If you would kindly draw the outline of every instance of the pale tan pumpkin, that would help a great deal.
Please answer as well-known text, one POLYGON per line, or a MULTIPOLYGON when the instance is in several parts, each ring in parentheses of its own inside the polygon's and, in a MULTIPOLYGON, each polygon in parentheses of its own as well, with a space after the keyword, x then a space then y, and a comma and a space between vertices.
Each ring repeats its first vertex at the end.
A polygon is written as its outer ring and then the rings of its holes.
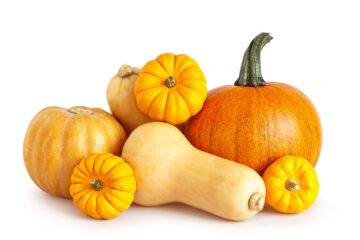
POLYGON ((28 128, 25 138, 23 148, 23 154, 27 171, 34 182, 44 191, 58 196, 69 197, 70 178, 74 167, 84 158, 93 153, 101 153, 108 152, 117 155, 121 155, 122 147, 126 139, 125 131, 112 115, 99 108, 75 107, 67 109, 56 107, 49 107, 40 111, 32 120, 28 128))
POLYGON ((138 126, 144 123, 152 121, 148 116, 140 111, 137 105, 136 100, 134 94, 134 86, 137 79, 138 78, 139 68, 129 66, 125 64, 121 66, 118 72, 110 81, 107 88, 107 98, 108 104, 112 113, 119 121, 125 129, 126 133, 129 134, 138 126))
POLYGON ((132 132, 124 146, 122 156, 133 168, 137 184, 137 190, 134 201, 141 205, 152 206, 175 202, 181 202, 229 220, 243 220, 251 217, 260 211, 263 207, 265 199, 265 186, 261 177, 252 169, 243 165, 201 151, 193 147, 177 128, 169 124, 161 122, 151 122, 140 126, 132 132))

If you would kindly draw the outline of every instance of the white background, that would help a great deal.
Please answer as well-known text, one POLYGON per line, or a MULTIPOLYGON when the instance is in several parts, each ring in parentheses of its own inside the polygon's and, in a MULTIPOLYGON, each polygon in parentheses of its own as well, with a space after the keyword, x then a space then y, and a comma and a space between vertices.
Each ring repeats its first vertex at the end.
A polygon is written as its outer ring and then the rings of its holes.
POLYGON ((1 239, 20 237, 43 239, 143 239, 199 239, 251 238, 284 239, 322 238, 326 236, 358 238, 360 184, 359 173, 360 117, 359 71, 360 15, 356 1, 259 1, 154 1, 126 1, 0 1, 0 44, 1 164, 0 231, 1 239), (178 204, 152 208, 134 206, 117 218, 109 221, 97 221, 86 217, 68 200, 53 197, 39 190, 27 175, 22 157, 22 142, 29 120, 43 107, 54 105, 65 107, 84 105, 108 109, 105 92, 109 80, 123 63, 141 67, 146 62, 163 52, 186 53, 197 60, 207 77, 209 89, 221 85, 232 84, 237 77, 242 55, 252 38, 262 31, 270 32, 274 39, 264 48, 262 56, 263 74, 265 80, 284 82, 299 88, 312 99, 321 117, 323 129, 323 146, 317 169, 321 186, 318 198, 312 208, 298 215, 281 215, 267 208, 250 220, 243 222, 229 222, 189 207, 178 204))

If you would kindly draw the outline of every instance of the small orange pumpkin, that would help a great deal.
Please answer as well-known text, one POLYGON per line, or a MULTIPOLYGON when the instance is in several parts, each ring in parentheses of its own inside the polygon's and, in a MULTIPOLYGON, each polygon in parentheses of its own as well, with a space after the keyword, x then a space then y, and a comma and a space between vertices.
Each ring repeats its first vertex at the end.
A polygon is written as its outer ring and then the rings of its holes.
POLYGON ((271 164, 265 171, 263 177, 266 187, 266 200, 269 205, 276 210, 283 213, 299 213, 309 208, 315 202, 319 189, 319 184, 316 173, 312 165, 305 159, 294 156, 284 156, 271 164))
POLYGON ((74 169, 71 178, 70 193, 75 205, 85 214, 96 219, 112 219, 129 208, 134 198, 134 194, 136 189, 136 182, 132 168, 121 158, 108 153, 104 153, 102 154, 93 154, 82 160, 80 162, 74 169))
POLYGON ((138 107, 141 111, 149 116, 153 119, 159 121, 165 121, 175 125, 184 122, 194 115, 199 112, 202 107, 206 97, 207 92, 206 83, 206 79, 199 66, 192 58, 184 54, 176 55, 170 53, 166 53, 159 56, 154 60, 148 62, 141 70, 135 85, 135 95, 138 107))
POLYGON ((261 74, 260 57, 260 51, 266 43, 272 39, 268 33, 262 33, 253 40, 244 55, 240 75, 234 86, 223 86, 210 91, 201 111, 187 122, 184 133, 194 146, 204 151, 247 165, 261 174, 271 162, 285 155, 294 155, 306 158, 315 166, 320 153, 322 138, 321 124, 317 111, 309 98, 296 88, 283 83, 269 82, 264 81, 261 74))
POLYGON ((70 177, 74 167, 78 164, 80 160, 93 153, 109 152, 120 156, 126 137, 125 131, 112 115, 99 108, 91 108, 78 106, 67 109, 56 107, 49 107, 42 110, 32 119, 27 131, 24 142, 23 150, 25 165, 30 176, 35 183, 44 191, 58 196, 69 197, 70 177))

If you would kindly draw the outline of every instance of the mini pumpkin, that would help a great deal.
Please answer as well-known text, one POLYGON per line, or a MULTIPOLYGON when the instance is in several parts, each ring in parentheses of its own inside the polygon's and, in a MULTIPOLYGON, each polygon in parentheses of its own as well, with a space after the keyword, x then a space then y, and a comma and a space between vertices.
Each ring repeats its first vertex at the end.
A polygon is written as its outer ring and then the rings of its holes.
POLYGON ((184 54, 176 55, 169 53, 159 55, 155 60, 147 62, 141 70, 135 85, 135 95, 137 104, 141 111, 149 116, 153 119, 159 121, 165 121, 175 125, 184 122, 201 110, 207 94, 206 80, 204 75, 196 61, 190 57, 184 54))
POLYGON ((124 211, 127 210, 133 201, 136 188, 136 182, 132 168, 121 158, 108 153, 104 153, 102 154, 93 154, 82 160, 80 162, 74 169, 71 178, 70 194, 76 206, 85 214, 96 219, 112 219, 124 211))
POLYGON ((284 156, 271 164, 264 172, 263 177, 266 187, 266 202, 274 209, 283 213, 299 213, 309 208, 314 202, 318 194, 319 186, 317 175, 314 168, 309 162, 309 161, 303 158, 294 156, 284 156))

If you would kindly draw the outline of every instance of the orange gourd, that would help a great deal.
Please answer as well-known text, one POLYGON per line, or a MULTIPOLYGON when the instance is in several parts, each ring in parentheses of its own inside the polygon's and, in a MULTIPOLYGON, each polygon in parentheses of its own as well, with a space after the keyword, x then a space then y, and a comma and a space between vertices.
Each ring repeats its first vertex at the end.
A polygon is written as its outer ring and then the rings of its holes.
POLYGON ((296 155, 308 159, 311 164, 315 166, 320 153, 322 138, 322 134, 319 116, 312 102, 300 91, 294 87, 283 83, 269 82, 264 81, 261 74, 260 57, 260 51, 264 45, 272 39, 268 33, 262 33, 253 40, 245 53, 239 78, 235 83, 235 86, 223 86, 210 91, 201 111, 187 122, 185 129, 186 136, 194 146, 202 150, 246 165, 254 169, 261 174, 271 162, 285 155, 296 155))
POLYGON ((159 56, 154 60, 148 62, 141 70, 135 85, 135 95, 138 106, 140 110, 151 118, 158 121, 165 121, 174 125, 183 123, 192 116, 199 112, 202 107, 206 97, 207 92, 206 83, 206 79, 199 66, 192 58, 184 54, 176 55, 170 53, 166 53, 159 56))
POLYGON ((112 115, 99 108, 75 107, 67 109, 56 107, 47 107, 39 112, 32 120, 27 130, 23 147, 23 154, 25 163, 28 173, 34 182, 44 191, 58 196, 69 197, 70 177, 74 167, 78 164, 80 160, 92 153, 110 152, 116 155, 120 155, 126 138, 125 131, 112 115))
POLYGON ((318 194, 319 184, 316 173, 312 165, 305 159, 294 156, 284 156, 271 164, 265 171, 263 175, 263 179, 265 183, 267 192, 266 196, 266 200, 269 205, 276 210, 283 213, 299 213, 309 208, 314 202, 318 194))
POLYGON ((134 194, 136 189, 136 182, 132 168, 121 158, 108 153, 104 153, 102 154, 93 154, 82 160, 80 162, 74 169, 71 178, 70 193, 75 205, 85 214, 96 219, 112 219, 129 208, 134 198, 134 194))

